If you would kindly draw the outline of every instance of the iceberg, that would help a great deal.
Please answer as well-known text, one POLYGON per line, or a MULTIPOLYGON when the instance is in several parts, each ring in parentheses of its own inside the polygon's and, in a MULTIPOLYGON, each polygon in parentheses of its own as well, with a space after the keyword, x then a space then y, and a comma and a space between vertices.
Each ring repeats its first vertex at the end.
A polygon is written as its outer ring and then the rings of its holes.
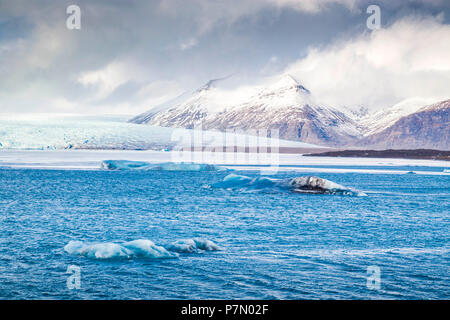
POLYGON ((153 170, 164 171, 219 171, 228 170, 228 169, 218 166, 210 164, 196 163, 182 163, 184 162, 177 163, 173 162, 157 163, 152 163, 139 161, 119 160, 104 160, 101 164, 101 168, 105 170, 140 170, 149 171, 153 170))
POLYGON ((217 183, 213 185, 213 187, 226 188, 226 189, 231 188, 229 189, 242 188, 250 188, 259 189, 263 188, 272 187, 278 183, 277 180, 264 177, 259 177, 253 178, 246 176, 234 174, 229 174, 224 178, 222 182, 217 183))
POLYGON ((231 189, 259 189, 276 188, 289 191, 295 193, 324 194, 350 195, 361 196, 366 196, 365 193, 352 189, 322 178, 314 176, 307 176, 285 179, 273 179, 265 177, 259 177, 253 178, 245 176, 233 174, 230 174, 223 179, 223 181, 212 185, 213 187, 231 189))
POLYGON ((195 238, 193 239, 189 239, 179 240, 170 244, 167 248, 167 250, 182 253, 189 253, 198 252, 199 250, 206 251, 217 251, 221 250, 220 247, 213 242, 209 240, 200 238, 195 238))
POLYGON ((327 194, 355 195, 363 196, 367 195, 362 192, 346 187, 326 179, 314 176, 304 176, 286 180, 281 183, 286 184, 290 190, 295 193, 304 193, 327 194))
POLYGON ((131 259, 135 258, 160 259, 177 258, 179 253, 192 253, 202 251, 218 251, 222 249, 219 246, 210 240, 199 238, 189 239, 179 240, 172 243, 165 247, 156 245, 153 241, 145 239, 136 240, 120 243, 111 242, 95 243, 85 243, 81 241, 71 241, 64 247, 64 251, 70 254, 82 256, 92 259, 104 260, 131 259))
POLYGON ((131 170, 146 169, 150 167, 150 164, 146 162, 135 161, 121 160, 106 160, 101 162, 101 168, 105 170, 131 170))
POLYGON ((177 257, 177 255, 168 251, 163 247, 155 245, 152 241, 144 239, 121 243, 115 243, 111 242, 90 244, 86 244, 81 241, 71 241, 63 248, 67 253, 84 256, 93 259, 129 259, 137 257, 154 259, 169 258, 177 257))

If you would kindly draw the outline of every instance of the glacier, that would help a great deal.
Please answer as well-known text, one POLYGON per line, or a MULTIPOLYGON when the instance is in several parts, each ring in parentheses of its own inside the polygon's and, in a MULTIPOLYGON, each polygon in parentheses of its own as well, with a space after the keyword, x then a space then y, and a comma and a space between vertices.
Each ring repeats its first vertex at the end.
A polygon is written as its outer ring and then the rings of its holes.
POLYGON ((143 125, 127 122, 130 116, 112 115, 97 115, 93 116, 66 114, 0 114, 0 149, 7 150, 72 150, 77 149, 100 150, 161 150, 166 151, 181 147, 192 147, 192 138, 200 137, 201 141, 193 141, 200 146, 207 146, 218 147, 222 143, 230 141, 243 143, 247 146, 252 147, 257 145, 299 148, 320 148, 316 145, 279 139, 259 137, 255 139, 252 135, 237 132, 221 133, 216 131, 198 130, 143 125))

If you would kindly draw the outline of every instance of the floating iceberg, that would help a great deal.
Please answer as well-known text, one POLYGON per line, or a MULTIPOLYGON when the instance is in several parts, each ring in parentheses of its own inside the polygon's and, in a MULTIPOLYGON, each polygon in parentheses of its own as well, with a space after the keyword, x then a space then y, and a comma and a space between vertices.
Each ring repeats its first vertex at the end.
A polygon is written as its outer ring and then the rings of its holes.
POLYGON ((158 259, 177 258, 179 253, 191 253, 201 251, 216 251, 221 250, 220 247, 210 240, 198 238, 193 239, 179 240, 165 247, 157 245, 150 240, 144 239, 121 243, 108 242, 87 244, 81 241, 70 241, 63 249, 70 254, 83 256, 92 259, 106 260, 109 259, 128 259, 137 258, 158 259))
POLYGON ((174 242, 167 246, 167 250, 182 253, 189 253, 196 252, 200 250, 207 251, 217 251, 221 248, 213 242, 209 240, 198 238, 193 239, 189 239, 181 240, 174 242))
POLYGON ((168 258, 173 258, 177 256, 176 254, 169 252, 163 247, 155 245, 152 241, 143 239, 144 240, 138 240, 122 243, 114 243, 110 242, 93 244, 85 244, 80 241, 70 241, 64 248, 65 251, 70 254, 75 254, 87 257, 93 259, 130 259, 136 257, 155 259, 168 258))
POLYGON ((286 180, 281 182, 281 185, 287 185, 290 191, 297 193, 305 193, 328 194, 354 195, 363 196, 367 195, 362 192, 349 188, 323 178, 312 176, 304 176, 286 180))
POLYGON ((107 170, 144 170, 148 171, 152 170, 169 171, 217 171, 228 170, 222 167, 209 164, 187 163, 177 163, 173 162, 159 163, 152 163, 139 161, 119 160, 104 160, 101 164, 101 168, 107 170))
POLYGON ((305 176, 280 180, 281 179, 272 179, 264 177, 259 177, 253 178, 245 176, 231 174, 226 176, 223 181, 213 185, 213 187, 232 189, 256 189, 277 188, 290 191, 296 193, 332 194, 346 195, 365 196, 365 193, 352 189, 322 178, 313 176, 305 176))
POLYGON ((229 174, 224 178, 222 182, 217 183, 213 185, 213 187, 228 188, 232 189, 243 188, 250 188, 259 189, 276 186, 279 181, 274 179, 272 179, 265 177, 259 177, 253 178, 246 176, 233 174, 229 174))

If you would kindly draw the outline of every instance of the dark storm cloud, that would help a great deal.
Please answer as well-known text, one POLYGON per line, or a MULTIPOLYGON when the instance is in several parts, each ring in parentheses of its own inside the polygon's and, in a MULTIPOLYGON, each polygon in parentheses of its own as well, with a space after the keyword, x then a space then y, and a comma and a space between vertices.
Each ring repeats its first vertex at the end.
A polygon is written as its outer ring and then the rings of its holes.
MULTIPOLYGON (((244 78, 251 78, 279 73, 297 60, 305 57, 310 47, 323 47, 339 39, 351 38, 365 31, 367 1, 287 0, 257 0, 221 1, 201 0, 121 1, 117 0, 77 1, 0 1, 0 112, 107 112, 136 114, 183 92, 199 86, 208 80, 237 72, 244 78), (66 25, 66 7, 76 3, 82 10, 82 30, 67 30, 66 25)), ((402 3, 389 1, 377 1, 383 9, 383 23, 388 25, 408 14, 436 15, 444 11, 443 22, 448 22, 449 5, 444 1, 406 1, 402 3)))

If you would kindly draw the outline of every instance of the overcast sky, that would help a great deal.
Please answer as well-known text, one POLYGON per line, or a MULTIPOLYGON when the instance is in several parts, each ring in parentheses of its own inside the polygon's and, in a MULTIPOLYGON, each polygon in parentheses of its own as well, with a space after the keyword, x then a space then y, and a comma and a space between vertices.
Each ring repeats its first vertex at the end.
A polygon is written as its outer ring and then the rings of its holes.
POLYGON ((199 87, 211 79, 236 74, 243 84, 250 84, 258 79, 285 73, 291 74, 314 94, 323 103, 335 106, 366 106, 373 109, 384 108, 407 99, 422 99, 429 102, 450 97, 450 0, 407 1, 307 0, 155 0, 146 1, 108 0, 51 1, 47 0, 0 0, 0 112, 40 112, 137 114, 182 93, 199 87), (66 7, 76 3, 81 9, 81 30, 69 30, 66 26, 66 7), (381 29, 373 31, 366 28, 367 8, 371 3, 381 7, 381 29))

